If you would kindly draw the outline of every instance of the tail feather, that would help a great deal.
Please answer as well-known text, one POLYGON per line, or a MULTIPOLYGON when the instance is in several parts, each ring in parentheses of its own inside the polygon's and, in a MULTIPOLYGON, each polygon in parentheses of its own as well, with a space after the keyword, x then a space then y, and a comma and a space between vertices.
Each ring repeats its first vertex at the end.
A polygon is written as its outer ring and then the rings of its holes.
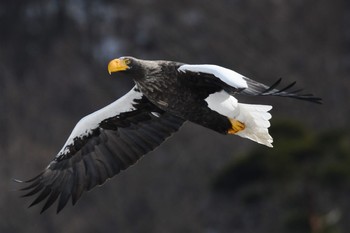
POLYGON ((236 119, 244 123, 246 127, 245 129, 235 134, 239 136, 250 139, 258 143, 265 145, 269 147, 273 147, 272 144, 273 140, 268 131, 270 124, 269 120, 271 119, 271 115, 268 111, 272 110, 272 106, 266 105, 261 105, 241 104, 239 103, 236 109, 236 115, 235 119, 236 119))
POLYGON ((254 141, 267 146, 272 147, 273 138, 269 134, 268 129, 270 125, 271 114, 269 112, 272 108, 272 106, 266 105, 262 105, 244 104, 238 103, 237 99, 230 95, 225 91, 221 91, 211 95, 205 100, 208 104, 209 108, 225 116, 242 122, 246 126, 243 130, 236 133, 235 134, 240 136, 254 141))

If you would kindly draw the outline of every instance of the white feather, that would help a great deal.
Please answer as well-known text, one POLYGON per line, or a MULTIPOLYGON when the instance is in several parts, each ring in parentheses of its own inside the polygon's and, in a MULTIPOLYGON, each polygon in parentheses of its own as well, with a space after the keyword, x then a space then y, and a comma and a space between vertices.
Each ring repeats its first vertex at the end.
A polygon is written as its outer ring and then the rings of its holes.
POLYGON ((114 102, 99 110, 88 115, 84 117, 77 123, 69 137, 61 150, 58 154, 58 156, 65 153, 67 149, 66 146, 73 142, 74 138, 78 137, 82 137, 89 134, 91 131, 99 126, 99 123, 105 119, 115 116, 123 112, 126 112, 134 110, 133 104, 135 99, 142 99, 142 93, 135 91, 135 86, 126 94, 114 102))
POLYGON ((222 91, 210 95, 210 96, 205 99, 208 104, 209 108, 223 115, 237 120, 245 124, 245 129, 235 134, 237 135, 246 138, 250 139, 259 143, 267 146, 272 147, 273 140, 268 131, 270 124, 271 115, 268 111, 272 110, 272 106, 266 105, 260 105, 244 104, 238 103, 237 99, 230 95, 224 91, 222 91))
POLYGON ((204 73, 211 74, 218 78, 230 86, 237 88, 248 88, 247 82, 243 79, 244 76, 234 71, 220 66, 214 65, 186 65, 179 66, 178 71, 183 72, 189 71, 192 72, 199 72, 204 73))

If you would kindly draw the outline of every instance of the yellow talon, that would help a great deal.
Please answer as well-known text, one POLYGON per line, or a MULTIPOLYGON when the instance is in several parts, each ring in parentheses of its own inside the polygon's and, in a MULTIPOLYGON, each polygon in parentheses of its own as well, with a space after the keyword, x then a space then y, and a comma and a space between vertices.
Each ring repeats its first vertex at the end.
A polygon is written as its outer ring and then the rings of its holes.
POLYGON ((233 119, 229 119, 231 123, 232 126, 231 129, 229 129, 227 133, 230 134, 234 134, 245 129, 245 124, 237 120, 233 119))

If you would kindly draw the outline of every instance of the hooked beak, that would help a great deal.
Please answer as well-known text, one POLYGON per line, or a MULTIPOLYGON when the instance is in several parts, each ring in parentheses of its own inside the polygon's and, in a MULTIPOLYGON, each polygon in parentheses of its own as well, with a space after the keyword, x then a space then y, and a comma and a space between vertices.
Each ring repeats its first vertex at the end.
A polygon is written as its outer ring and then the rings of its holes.
POLYGON ((108 65, 108 71, 111 76, 111 73, 120 71, 124 71, 130 68, 126 63, 124 59, 115 59, 111 61, 110 61, 108 65))

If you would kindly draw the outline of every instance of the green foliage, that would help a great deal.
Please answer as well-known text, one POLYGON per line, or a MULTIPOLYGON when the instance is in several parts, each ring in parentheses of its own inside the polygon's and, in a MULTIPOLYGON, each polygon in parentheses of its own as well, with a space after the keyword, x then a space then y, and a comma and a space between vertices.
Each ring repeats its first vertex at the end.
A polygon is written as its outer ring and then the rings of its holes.
POLYGON ((311 231, 308 219, 308 216, 306 212, 292 211, 291 210, 288 214, 288 215, 285 220, 285 225, 288 230, 292 232, 305 233, 307 233, 311 231))
POLYGON ((316 134, 311 134, 299 124, 288 122, 275 123, 271 129, 271 133, 275 139, 274 149, 258 147, 246 155, 237 157, 213 180, 213 188, 216 192, 225 193, 229 195, 238 195, 242 203, 249 204, 254 204, 258 202, 271 201, 273 195, 280 196, 282 213, 278 220, 284 223, 285 229, 289 232, 315 232, 318 228, 317 232, 338 232, 336 224, 331 225, 324 221, 327 212, 333 209, 340 208, 335 200, 327 199, 326 203, 321 201, 324 195, 334 196, 346 191, 350 183, 350 134, 346 131, 332 131, 316 134), (256 187, 263 187, 261 190, 256 187))

